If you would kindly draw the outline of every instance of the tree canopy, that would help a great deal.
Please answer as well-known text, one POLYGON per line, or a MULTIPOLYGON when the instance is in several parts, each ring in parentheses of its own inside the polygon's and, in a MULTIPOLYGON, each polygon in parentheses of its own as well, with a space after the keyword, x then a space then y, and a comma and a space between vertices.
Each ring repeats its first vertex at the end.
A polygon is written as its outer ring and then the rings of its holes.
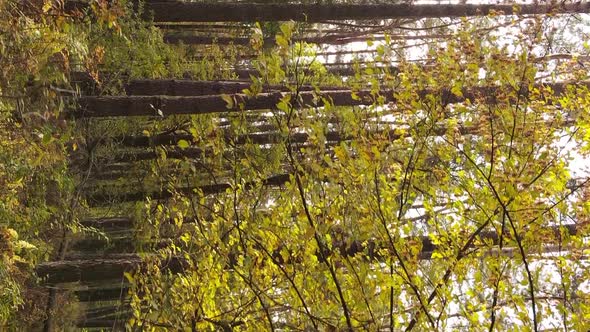
POLYGON ((5 69, 0 77, 0 159, 0 249, 0 326, 10 329, 104 329, 142 331, 341 331, 423 331, 587 330, 590 326, 590 278, 588 266, 589 174, 585 163, 590 152, 588 2, 429 5, 425 3, 302 2, 61 2, 26 3, 4 0, 0 10, 0 61, 5 69))

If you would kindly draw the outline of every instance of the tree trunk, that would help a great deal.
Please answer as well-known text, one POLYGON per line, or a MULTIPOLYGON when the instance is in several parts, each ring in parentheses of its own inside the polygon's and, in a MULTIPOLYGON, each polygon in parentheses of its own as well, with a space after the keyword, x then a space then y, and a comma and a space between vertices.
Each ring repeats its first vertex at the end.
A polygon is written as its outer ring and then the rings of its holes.
MULTIPOLYGON (((70 113, 69 115, 75 117, 139 116, 163 116, 175 114, 201 114, 231 112, 236 112, 244 110, 265 110, 274 108, 290 93, 273 92, 271 93, 261 93, 251 98, 243 94, 198 96, 112 96, 102 97, 94 96, 82 97, 78 100, 81 107, 80 111, 70 113)), ((356 91, 353 98, 351 90, 334 90, 317 93, 308 91, 298 93, 300 99, 294 103, 296 107, 320 107, 324 105, 323 98, 329 100, 333 106, 347 106, 370 105, 374 103, 375 97, 370 90, 356 91)), ((461 102, 467 99, 472 101, 478 98, 486 98, 488 102, 495 103, 496 96, 504 89, 513 89, 509 87, 490 86, 486 87, 464 88, 461 96, 456 95, 449 90, 443 89, 439 91, 423 90, 418 92, 418 96, 422 97, 435 94, 445 103, 452 103, 461 102)), ((551 87, 555 95, 561 95, 570 82, 543 84, 542 86, 551 87)), ((395 102, 394 91, 390 90, 379 91, 386 103, 395 102)), ((528 96, 528 87, 522 87, 519 96, 528 96)), ((590 87, 590 81, 583 81, 574 84, 590 87)))
MULTIPOLYGON (((137 255, 129 254, 127 255, 117 255, 113 258, 109 258, 81 261, 62 261, 42 263, 37 266, 37 272, 40 277, 46 278, 46 283, 83 282, 121 278, 124 272, 133 271, 142 264, 142 259, 137 255), (123 256, 127 258, 118 258, 123 256)), ((377 240, 339 239, 334 235, 331 251, 327 252, 322 256, 326 257, 338 253, 343 256, 354 256, 358 254, 366 255, 371 259, 381 259, 379 252, 390 247, 377 240), (368 244, 363 245, 364 241, 368 244)), ((421 243, 420 259, 430 259, 432 253, 438 248, 428 236, 407 238, 421 243)), ((182 271, 186 262, 183 258, 173 257, 163 263, 162 268, 174 273, 182 271)), ((492 247, 499 244, 499 234, 495 231, 485 231, 480 233, 478 237, 481 243, 491 243, 492 247)), ((562 228, 570 235, 574 235, 578 232, 575 225, 547 227, 543 229, 558 238, 562 228)), ((504 239, 507 251, 514 245, 511 234, 505 234, 504 239)), ((548 245, 545 250, 549 252, 556 250, 564 250, 560 247, 548 245)), ((234 258, 228 257, 229 267, 236 262, 234 258)), ((469 247, 474 248, 475 244, 470 242, 469 247)), ((277 253, 276 260, 282 255, 277 253)), ((482 248, 490 248, 486 244, 482 248)), ((274 251, 280 251, 280 247, 274 251)))
POLYGON ((88 227, 93 227, 106 232, 111 231, 115 231, 131 229, 133 224, 132 218, 124 217, 105 217, 107 218, 102 218, 86 219, 81 221, 81 225, 88 227))
POLYGON ((89 302, 106 301, 110 301, 117 300, 125 298, 128 292, 128 287, 124 286, 112 286, 114 287, 102 288, 91 288, 84 290, 80 290, 74 291, 74 293, 80 302, 89 302))
MULTIPOLYGON (((124 145, 132 147, 146 147, 160 145, 176 145, 179 140, 187 138, 185 134, 169 134, 150 137, 144 136, 128 136, 121 138, 124 145)), ((249 143, 258 145, 275 144, 282 142, 286 137, 282 134, 276 131, 256 133, 240 135, 234 138, 228 136, 226 139, 237 145, 241 145, 249 143)), ((184 153, 185 150, 171 150, 167 152, 167 156, 175 156, 198 157, 204 152, 196 147, 184 153)), ((329 131, 324 134, 327 142, 339 142, 352 139, 353 137, 348 135, 344 135, 337 131, 329 131)), ((309 134, 301 132, 290 135, 291 142, 295 144, 304 143, 308 140, 309 134)), ((380 130, 373 133, 387 136, 389 140, 395 140, 401 137, 395 130, 380 130)), ((146 154, 146 156, 155 155, 151 152, 140 152, 136 154, 128 154, 129 157, 146 154)), ((432 134, 443 134, 446 128, 441 128, 432 134)), ((471 128, 464 128, 460 131, 465 134, 471 132, 471 128)), ((140 160, 146 159, 140 157, 140 160)))
MULTIPOLYGON (((127 95, 158 95, 181 96, 200 96, 222 94, 235 94, 242 93, 244 89, 248 89, 252 86, 250 82, 238 81, 203 81, 181 80, 155 80, 146 79, 142 80, 133 80, 125 87, 127 95)), ((264 85, 262 90, 266 92, 279 91, 286 92, 290 89, 283 85, 264 85)), ((329 86, 321 86, 320 91, 335 91, 345 89, 343 87, 329 86)), ((311 91, 316 88, 307 84, 301 87, 301 91, 311 91)))
POLYGON ((129 307, 128 305, 117 305, 113 306, 106 306, 95 308, 91 308, 86 310, 84 315, 85 321, 109 318, 114 318, 118 317, 126 319, 128 313, 129 307))
MULTIPOLYGON (((141 201, 147 197, 150 197, 155 200, 163 199, 167 199, 173 196, 173 192, 167 191, 151 192, 151 193, 140 191, 142 192, 112 193, 95 193, 87 196, 88 205, 92 207, 107 206, 113 203, 141 201)), ((209 195, 222 193, 231 188, 231 184, 226 183, 206 185, 194 188, 177 188, 176 190, 187 195, 193 195, 197 192, 201 192, 205 195, 209 195)), ((290 174, 281 174, 261 180, 263 186, 280 186, 285 184, 289 180, 290 174)), ((256 183, 252 182, 246 184, 246 188, 252 188, 256 183)))
POLYGON ((104 319, 99 319, 80 321, 75 325, 79 328, 87 328, 85 329, 94 328, 104 328, 115 331, 124 330, 124 326, 126 321, 126 319, 117 320, 108 318, 104 319))
MULTIPOLYGON (((181 43, 191 45, 213 44, 226 45, 232 44, 246 46, 250 45, 250 38, 244 37, 221 37, 197 35, 192 35, 173 33, 164 34, 164 41, 168 43, 181 43)), ((303 42, 311 44, 336 45, 343 45, 355 42, 365 42, 369 40, 376 41, 385 40, 386 36, 374 36, 368 35, 360 36, 356 36, 349 34, 343 34, 339 35, 330 35, 318 37, 294 37, 293 42, 303 42)), ((387 38, 394 40, 419 40, 445 38, 453 37, 452 35, 444 34, 435 34, 433 35, 389 35, 387 38)), ((275 45, 275 38, 264 38, 264 45, 272 46, 275 45)))
MULTIPOLYGON (((72 72, 71 75, 72 82, 76 83, 85 94, 88 95, 92 94, 99 88, 94 79, 84 72, 72 72)), ((247 84, 251 84, 251 77, 260 77, 260 74, 257 70, 248 68, 235 68, 230 70, 238 77, 239 81, 219 81, 222 82, 241 82, 247 84)), ((351 76, 356 74, 355 68, 349 66, 337 67, 331 67, 328 65, 326 69, 328 73, 337 76, 351 76)), ((377 72, 387 70, 392 73, 398 72, 398 68, 393 66, 387 67, 379 67, 374 70, 377 72)), ((110 80, 110 76, 108 72, 101 72, 100 77, 106 81, 110 80)), ((307 69, 303 69, 304 74, 313 74, 313 72, 307 69)), ((192 73, 185 73, 184 77, 191 77, 192 73)), ((273 86, 266 86, 263 88, 271 90, 273 86)), ((309 89, 309 87, 303 86, 303 90, 309 89)), ((120 77, 117 79, 124 79, 127 77, 120 77)), ((215 85, 213 87, 209 89, 215 89, 215 85)), ((159 95, 163 93, 155 93, 159 95)), ((284 88, 279 91, 284 91, 284 88)))
POLYGON ((170 24, 162 23, 154 23, 155 26, 161 29, 172 29, 191 30, 201 29, 205 31, 211 32, 213 30, 225 31, 229 30, 230 31, 241 30, 245 33, 249 33, 251 30, 251 26, 245 24, 241 24, 213 23, 212 24, 200 23, 195 24, 191 23, 174 23, 170 24))
POLYGON ((292 20, 311 23, 332 20, 366 20, 404 18, 428 18, 449 17, 484 16, 494 12, 509 15, 517 13, 524 15, 535 14, 544 14, 549 12, 564 13, 587 13, 590 9, 590 3, 584 2, 547 5, 534 4, 520 5, 518 10, 513 4, 438 4, 424 5, 396 4, 294 4, 290 3, 272 4, 235 3, 228 2, 220 3, 185 2, 148 2, 146 6, 147 12, 154 11, 154 22, 244 22, 267 21, 287 21, 292 20))
MULTIPOLYGON (((346 55, 355 56, 363 54, 373 54, 377 53, 377 49, 364 49, 356 50, 342 49, 338 46, 335 51, 321 51, 315 52, 315 55, 320 56, 327 56, 342 57, 346 55)), ((258 54, 250 53, 251 54, 246 53, 242 53, 237 56, 237 60, 250 60, 258 58, 258 54)), ((198 55, 193 58, 200 61, 208 57, 205 55, 198 55)), ((326 64, 323 65, 326 66, 326 64)))
POLYGON ((142 261, 138 255, 134 254, 127 254, 123 255, 116 255, 115 258, 110 258, 86 260, 62 261, 47 262, 37 265, 36 270, 38 276, 43 279, 45 283, 50 284, 73 282, 78 282, 99 281, 111 279, 120 279, 126 271, 132 271, 140 265, 142 261))
MULTIPOLYGON (((104 254, 115 253, 128 253, 135 252, 137 241, 131 236, 112 238, 107 239, 87 236, 86 238, 73 241, 69 248, 73 253, 77 252, 82 254, 86 253, 93 254, 100 253, 104 254)), ((70 257, 67 254, 66 257, 70 257)))
MULTIPOLYGON (((326 69, 329 74, 336 76, 353 76, 358 72, 355 68, 351 66, 335 67, 329 67, 329 65, 326 69)), ((240 80, 251 80, 251 77, 260 77, 260 73, 256 70, 252 69, 242 69, 238 68, 233 70, 240 80)), ((377 74, 386 70, 392 73, 398 73, 398 68, 394 66, 390 66, 388 67, 376 67, 374 70, 377 74)), ((302 72, 307 75, 313 75, 314 73, 312 70, 303 69, 302 72)), ((362 71, 365 68, 361 66, 360 70, 362 71)))
MULTIPOLYGON (((241 110, 240 105, 244 105, 244 110, 258 110, 273 109, 285 97, 285 93, 275 92, 277 93, 262 93, 252 98, 242 94, 236 94, 229 96, 216 95, 204 96, 124 96, 102 97, 82 97, 78 100, 83 110, 75 115, 85 117, 126 116, 162 116, 176 114, 201 114, 225 112, 236 112, 241 110), (227 99, 232 97, 233 105, 228 105, 227 99)), ((336 106, 371 105, 373 102, 370 91, 362 91, 356 94, 361 98, 354 99, 349 90, 324 92, 319 95, 330 100, 336 106)), ((301 102, 297 103, 299 107, 323 106, 323 100, 317 100, 317 94, 310 92, 300 92, 301 102)), ((392 91, 385 95, 387 101, 393 101, 392 91)))

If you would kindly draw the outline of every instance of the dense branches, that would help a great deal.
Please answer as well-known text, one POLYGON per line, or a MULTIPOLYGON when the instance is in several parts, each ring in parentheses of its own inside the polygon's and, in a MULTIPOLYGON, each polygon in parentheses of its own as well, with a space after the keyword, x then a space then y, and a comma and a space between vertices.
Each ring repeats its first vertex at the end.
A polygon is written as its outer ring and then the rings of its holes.
MULTIPOLYGON (((46 5, 29 11, 72 18, 71 27, 49 19, 49 28, 25 19, 31 27, 54 36, 80 36, 59 45, 49 37, 50 51, 41 51, 33 77, 19 77, 18 66, 4 61, 8 74, 0 75, 1 109, 0 128, 10 139, 0 143, 0 184, 0 216, 39 228, 0 225, 0 248, 6 248, 0 273, 11 290, 24 257, 46 289, 45 330, 68 326, 157 330, 407 330, 495 330, 555 327, 566 330, 588 329, 582 314, 588 307, 587 243, 589 214, 588 174, 578 166, 588 154, 590 98, 586 48, 566 40, 575 32, 567 14, 588 12, 588 3, 411 5, 407 4, 149 2, 144 5, 162 29, 196 29, 199 35, 166 34, 142 20, 142 6, 98 2, 91 5, 70 2, 64 7, 46 5), (61 320, 62 303, 78 297, 79 316, 61 320), (33 115, 19 111, 33 99, 32 105, 56 112, 33 115), (39 231, 48 241, 43 253, 34 254, 39 231), (79 86, 68 86, 67 77, 79 80, 79 86), (55 64, 77 70, 72 76, 55 64), (184 39, 194 45, 166 44, 184 39), (28 234, 24 242, 14 234, 28 234), (343 47, 325 46, 346 41, 343 47), (24 156, 31 151, 38 161, 24 156)), ((27 62, 26 43, 3 41, 2 45, 20 45, 8 55, 27 62)), ((11 29, 18 42, 39 36, 11 29)))

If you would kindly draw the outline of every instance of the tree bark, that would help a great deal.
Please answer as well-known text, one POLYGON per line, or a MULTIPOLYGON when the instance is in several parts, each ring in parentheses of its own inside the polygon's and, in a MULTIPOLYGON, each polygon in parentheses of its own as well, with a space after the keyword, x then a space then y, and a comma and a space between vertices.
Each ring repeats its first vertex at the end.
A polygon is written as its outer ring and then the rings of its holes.
POLYGON ((128 305, 116 305, 114 306, 106 306, 95 308, 91 308, 86 310, 84 315, 85 319, 82 319, 85 321, 110 318, 115 318, 118 316, 126 320, 128 311, 130 309, 128 305))
MULTIPOLYGON (((94 93, 99 87, 91 76, 84 72, 71 72, 71 81, 77 84, 84 93, 88 95, 94 93)), ((257 70, 248 68, 236 68, 229 70, 233 71, 240 81, 230 81, 233 82, 242 82, 248 84, 251 82, 251 77, 260 77, 260 74, 257 70)), ((356 69, 350 66, 334 67, 328 65, 326 69, 328 73, 337 76, 351 76, 356 74, 356 69)), ((374 70, 377 72, 387 70, 392 73, 398 72, 398 68, 394 66, 388 67, 378 67, 374 70)), ((100 76, 103 80, 108 81, 110 76, 108 72, 101 72, 100 76)), ((313 72, 307 69, 303 69, 304 74, 313 74, 313 72)), ((184 77, 191 77, 191 73, 185 73, 184 77)), ((309 90, 309 87, 303 86, 302 90, 309 90)), ((271 90, 271 86, 263 87, 263 88, 271 90)), ((121 77, 118 79, 125 79, 125 77, 121 77)), ((283 87, 280 91, 284 91, 283 87)))
MULTIPOLYGON (((164 116, 174 114, 207 114, 212 113, 235 112, 246 110, 263 110, 272 109, 291 93, 275 92, 261 93, 251 98, 243 94, 198 96, 110 96, 104 97, 92 96, 82 97, 78 100, 82 110, 68 114, 74 117, 140 116, 164 116), (230 98, 232 103, 228 104, 230 98)), ((303 91, 298 94, 299 100, 293 102, 296 107, 320 107, 324 105, 323 98, 329 100, 333 106, 350 106, 369 105, 373 104, 376 97, 370 90, 356 91, 353 98, 351 90, 335 90, 318 92, 303 91)), ((514 89, 510 87, 491 86, 485 87, 463 88, 461 96, 456 95, 446 88, 438 91, 424 90, 418 92, 418 96, 437 95, 445 103, 454 103, 464 101, 468 99, 472 101, 478 98, 486 98, 487 102, 495 103, 497 95, 504 89, 514 89)), ((590 87, 590 81, 574 82, 566 82, 541 84, 546 87, 551 87, 554 95, 561 95, 568 85, 578 85, 590 87)), ((392 90, 386 90, 378 92, 386 103, 397 101, 392 90)), ((528 87, 522 87, 518 94, 525 98, 528 94, 528 87)))
MULTIPOLYGON (((244 110, 262 110, 274 108, 287 94, 276 92, 274 93, 262 93, 252 98, 242 94, 236 94, 229 96, 233 101, 233 105, 228 105, 227 96, 218 95, 202 96, 127 96, 97 97, 81 97, 79 101, 82 111, 74 115, 85 117, 126 116, 162 116, 174 114, 201 114, 242 111, 240 105, 244 105, 244 110)), ((319 95, 330 100, 334 106, 372 105, 373 101, 370 91, 361 91, 357 93, 358 99, 353 98, 349 90, 333 91, 323 92, 319 95)), ((323 100, 317 100, 317 94, 310 92, 301 92, 298 96, 302 99, 296 103, 299 107, 324 106, 323 100)), ((387 101, 394 101, 391 91, 385 95, 387 101)))
MULTIPOLYGON (((251 83, 243 81, 204 81, 182 80, 155 80, 145 79, 143 80, 132 80, 125 88, 127 95, 158 95, 181 96, 200 96, 222 94, 238 94, 251 87, 251 83)), ((283 85, 263 85, 263 92, 279 91, 284 92, 288 92, 289 88, 283 85)), ((323 86, 318 88, 322 91, 337 91, 347 88, 332 86, 323 86)), ((308 85, 303 85, 300 90, 303 91, 313 91, 315 87, 308 85)))
POLYGON ((80 302, 87 302, 110 301, 122 299, 126 297, 128 291, 128 287, 124 286, 112 286, 114 287, 102 288, 91 288, 84 290, 80 290, 74 291, 74 293, 80 302))
MULTIPOLYGON (((153 160, 162 155, 155 151, 145 150, 147 151, 133 152, 127 152, 115 154, 111 159, 107 159, 106 161, 114 160, 116 162, 127 162, 131 163, 137 161, 153 160)), ((170 159, 182 159, 186 158, 193 159, 202 159, 204 155, 204 151, 199 148, 188 148, 184 149, 176 148, 168 148, 166 151, 166 157, 170 159)), ((128 177, 129 175, 125 173, 103 173, 92 177, 93 180, 115 180, 124 177, 128 177)))
POLYGON ((73 241, 70 247, 71 252, 86 253, 94 254, 99 253, 107 254, 112 253, 128 253, 135 252, 137 241, 128 235, 124 237, 110 238, 109 239, 93 237, 88 237, 73 241))
POLYGON ((229 30, 230 31, 241 30, 246 34, 251 31, 251 26, 246 24, 234 23, 226 24, 228 23, 209 23, 211 24, 203 23, 180 23, 175 23, 170 24, 162 23, 154 23, 155 26, 161 29, 175 29, 188 30, 190 31, 198 29, 202 29, 210 32, 213 30, 225 31, 229 30))
POLYGON ((153 11, 154 22, 243 22, 266 21, 286 21, 293 20, 311 23, 332 20, 367 20, 405 18, 425 18, 483 16, 493 13, 502 13, 506 15, 519 14, 544 14, 549 12, 564 13, 587 13, 590 9, 590 3, 585 2, 571 3, 560 3, 552 5, 528 4, 519 6, 517 10, 513 4, 440 4, 422 5, 398 4, 299 4, 287 3, 273 4, 235 3, 228 2, 224 3, 178 2, 147 2, 146 7, 148 12, 153 11))
POLYGON ((79 328, 106 328, 110 330, 114 328, 115 331, 122 329, 124 329, 125 319, 118 320, 107 318, 105 319, 97 319, 81 321, 75 325, 79 328))
POLYGON ((116 255, 115 258, 110 258, 86 260, 60 261, 47 262, 37 265, 36 271, 38 276, 43 279, 45 283, 50 284, 73 282, 78 282, 99 281, 113 279, 120 279, 124 272, 132 271, 140 265, 143 260, 136 254, 127 254, 125 255, 116 255))
MULTIPOLYGON (((350 66, 344 66, 340 67, 328 66, 326 69, 327 73, 337 76, 351 76, 356 75, 357 71, 354 67, 350 66)), ((251 80, 251 77, 260 77, 260 73, 256 70, 252 69, 244 69, 238 68, 233 70, 240 80, 251 80)), ((374 70, 377 74, 386 70, 392 73, 398 73, 398 68, 394 66, 390 66, 388 67, 376 67, 374 70)), ((307 75, 313 75, 314 73, 312 70, 303 69, 303 73, 307 75)), ((365 67, 361 67, 360 70, 362 71, 365 67)))
POLYGON ((132 228, 133 222, 131 218, 125 217, 107 217, 105 218, 95 218, 82 220, 81 223, 84 226, 89 227, 93 227, 106 232, 111 231, 116 231, 130 229, 132 228))
MULTIPOLYGON (((231 44, 245 46, 250 45, 250 38, 244 37, 225 37, 221 36, 217 37, 214 36, 192 35, 173 33, 164 34, 164 41, 167 43, 181 43, 189 45, 216 44, 223 45, 227 45, 231 44)), ((355 36, 348 34, 342 34, 340 35, 331 35, 316 37, 295 37, 291 39, 295 42, 303 42, 312 44, 335 45, 343 45, 355 42, 365 42, 368 40, 377 41, 386 39, 385 36, 373 36, 369 35, 359 36, 355 36)), ((394 40, 419 40, 443 38, 448 38, 453 36, 446 34, 436 34, 434 35, 389 35, 387 38, 394 40)), ((275 38, 264 38, 264 45, 275 46, 275 38)))
MULTIPOLYGON (((368 49, 352 50, 346 49, 344 50, 337 47, 335 51, 321 51, 315 52, 315 55, 320 56, 327 56, 342 57, 346 55, 352 55, 350 56, 365 54, 373 54, 377 53, 377 49, 368 49)), ((237 60, 250 60, 258 58, 258 54, 250 53, 242 53, 237 56, 237 60)), ((201 61, 208 57, 205 55, 197 55, 194 59, 201 61)))
MULTIPOLYGON (((148 196, 155 200, 162 199, 166 199, 172 197, 174 193, 166 190, 164 191, 152 192, 150 193, 141 191, 139 192, 115 193, 95 193, 87 196, 86 198, 89 206, 93 207, 106 206, 114 203, 140 201, 145 199, 148 196)), ((222 183, 216 184, 206 185, 194 188, 177 188, 176 191, 189 195, 194 194, 197 192, 201 192, 205 195, 209 195, 222 193, 231 188, 230 183, 222 183)), ((280 174, 261 180, 263 186, 280 186, 288 182, 291 174, 280 174)), ((250 188, 256 185, 256 182, 246 183, 246 188, 250 188)))
MULTIPOLYGON (((143 262, 139 255, 129 254, 127 255, 117 255, 112 258, 105 258, 90 260, 61 261, 42 263, 37 266, 37 274, 45 279, 45 283, 85 282, 112 279, 120 279, 124 272, 131 272, 138 268, 143 262)), ((388 249, 388 246, 377 240, 370 239, 366 240, 339 240, 334 237, 331 251, 324 253, 324 258, 337 253, 343 256, 354 256, 360 254, 365 255, 370 259, 381 259, 379 252, 383 249, 388 249)), ((407 238, 407 240, 420 241, 422 246, 420 255, 420 259, 430 259, 432 253, 438 248, 428 236, 407 238)), ((162 264, 161 268, 174 273, 183 271, 186 264, 185 258, 173 257, 162 264)), ((544 230, 552 232, 554 236, 559 237, 562 228, 571 235, 575 235, 577 231, 576 225, 572 225, 548 227, 544 230)), ((494 246, 499 244, 499 234, 494 231, 484 231, 477 237, 483 241, 490 242, 494 246)), ((506 247, 510 247, 511 235, 505 233, 504 238, 506 247)), ((559 250, 564 248, 548 246, 546 251, 559 250)), ((228 257, 229 267, 236 262, 234 258, 228 257)), ((277 260, 282 255, 277 253, 277 260)), ((471 248, 476 247, 472 243, 471 248)))
MULTIPOLYGON (((130 147, 147 147, 163 145, 175 145, 181 140, 192 141, 190 135, 180 133, 178 134, 171 134, 159 135, 150 137, 146 136, 126 136, 112 139, 123 145, 130 147)), ((228 136, 224 139, 237 145, 241 145, 249 143, 261 145, 281 143, 285 138, 284 134, 276 131, 263 132, 240 135, 234 138, 228 136)), ((195 158, 201 157, 204 152, 202 149, 193 147, 184 150, 180 149, 172 149, 167 151, 167 156, 171 158, 180 158, 184 157, 195 158)), ((327 142, 339 142, 349 140, 354 136, 342 134, 340 131, 329 131, 324 133, 327 142)), ((135 153, 127 153, 128 161, 151 159, 156 156, 155 152, 149 151, 143 151, 135 153)), ((291 142, 297 144, 306 143, 310 135, 301 131, 290 135, 291 142)), ((391 141, 401 138, 400 134, 393 130, 386 130, 374 131, 373 134, 378 134, 386 137, 391 141)), ((478 128, 463 127, 459 129, 461 134, 469 134, 478 128)), ((432 135, 443 135, 448 128, 442 127, 433 131, 432 135)))

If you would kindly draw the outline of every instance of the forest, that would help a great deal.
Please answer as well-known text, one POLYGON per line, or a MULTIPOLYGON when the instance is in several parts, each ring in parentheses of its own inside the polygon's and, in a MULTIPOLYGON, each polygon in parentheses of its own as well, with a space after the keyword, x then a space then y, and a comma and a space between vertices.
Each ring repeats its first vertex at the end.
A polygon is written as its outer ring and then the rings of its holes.
POLYGON ((590 321, 590 2, 569 0, 499 1, 343 0, 0 0, 0 331, 589 331, 590 321))

